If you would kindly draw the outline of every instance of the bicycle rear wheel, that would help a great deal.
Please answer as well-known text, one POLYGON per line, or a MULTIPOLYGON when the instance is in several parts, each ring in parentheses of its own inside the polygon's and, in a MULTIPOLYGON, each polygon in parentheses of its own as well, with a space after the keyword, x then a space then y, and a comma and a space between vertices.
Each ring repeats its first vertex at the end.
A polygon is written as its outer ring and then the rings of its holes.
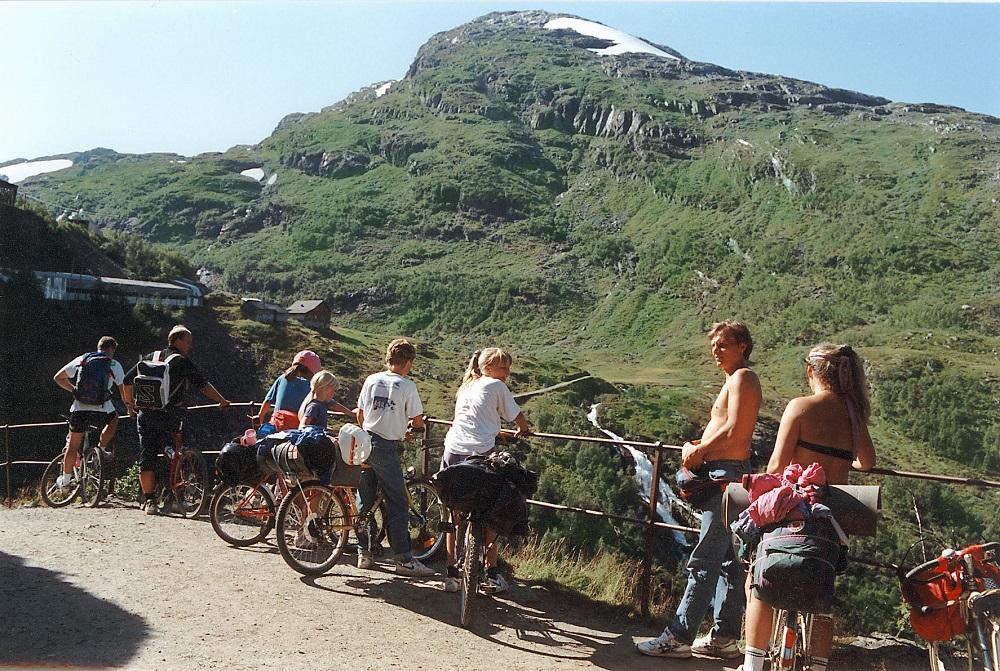
POLYGON ((209 475, 207 465, 203 456, 200 452, 190 448, 183 448, 178 464, 172 489, 173 497, 179 505, 181 515, 186 518, 193 518, 199 515, 204 509, 209 497, 209 475))
POLYGON ((420 561, 429 560, 439 552, 444 542, 445 535, 440 529, 444 516, 444 508, 433 485, 429 481, 414 479, 406 482, 409 504, 408 508, 409 528, 413 556, 420 561))
POLYGON ((50 507, 55 508, 64 507, 71 503, 80 491, 81 487, 78 474, 70 486, 60 488, 57 484, 57 479, 63 472, 64 451, 52 460, 46 468, 39 484, 39 494, 45 504, 50 507))
POLYGON ((274 525, 276 512, 273 497, 264 485, 254 487, 247 485, 223 485, 217 488, 210 505, 210 518, 213 529, 222 540, 236 547, 246 547, 264 540, 274 525))
POLYGON ((335 489, 316 482, 311 482, 294 487, 279 505, 276 520, 277 544, 282 557, 292 569, 304 575, 319 575, 329 570, 342 556, 352 527, 348 511, 335 489))
POLYGON ((479 585, 482 573, 484 540, 484 528, 481 522, 475 521, 469 521, 466 525, 466 532, 461 570, 460 611, 460 620, 463 627, 470 627, 474 619, 474 602, 479 589, 479 585))
POLYGON ((800 671, 806 668, 807 654, 807 646, 810 634, 807 621, 808 617, 796 611, 780 610, 776 609, 773 616, 770 658, 772 671, 800 671))
POLYGON ((103 473, 102 452, 97 446, 82 446, 83 454, 80 471, 80 497, 83 504, 88 507, 96 507, 100 502, 103 496, 103 473))

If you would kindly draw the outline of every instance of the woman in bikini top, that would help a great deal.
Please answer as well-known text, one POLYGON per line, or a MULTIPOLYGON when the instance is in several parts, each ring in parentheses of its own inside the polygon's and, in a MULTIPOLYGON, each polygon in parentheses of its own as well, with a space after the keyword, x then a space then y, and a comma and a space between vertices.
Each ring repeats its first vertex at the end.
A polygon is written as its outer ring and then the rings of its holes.
MULTIPOLYGON (((805 360, 807 378, 812 394, 791 400, 783 413, 773 453, 767 469, 768 473, 781 474, 790 463, 798 463, 804 467, 815 462, 822 464, 829 484, 846 484, 851 469, 868 470, 875 466, 875 452, 867 426, 870 410, 861 358, 848 346, 821 344, 809 352, 805 360)), ((762 663, 770 632, 773 613, 770 607, 760 601, 748 590, 745 639, 747 645, 743 669, 757 670, 762 663)), ((832 644, 833 624, 830 616, 814 615, 811 647, 813 654, 812 669, 825 670, 832 644)))
POLYGON ((789 402, 782 417, 774 450, 767 471, 779 474, 792 462, 807 466, 815 461, 823 466, 830 484, 847 484, 850 469, 869 470, 875 466, 875 452, 867 426, 870 410, 862 361, 851 347, 822 344, 810 351, 805 360, 807 379, 812 393, 789 402))

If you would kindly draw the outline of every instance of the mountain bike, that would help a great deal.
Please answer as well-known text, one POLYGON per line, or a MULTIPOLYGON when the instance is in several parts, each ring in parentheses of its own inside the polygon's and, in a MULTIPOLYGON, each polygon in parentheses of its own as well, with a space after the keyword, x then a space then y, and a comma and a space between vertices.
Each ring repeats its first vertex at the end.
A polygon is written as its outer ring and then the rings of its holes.
POLYGON ((57 482, 58 477, 63 474, 63 466, 69 443, 46 467, 39 485, 39 494, 46 505, 55 508, 67 506, 78 497, 85 507, 96 507, 100 501, 103 493, 103 453, 99 446, 99 436, 103 427, 88 424, 83 440, 77 452, 76 463, 72 470, 73 480, 67 487, 60 487, 57 482))
MULTIPOLYGON (((384 506, 385 496, 381 485, 377 485, 375 498, 370 506, 359 511, 355 502, 354 487, 333 487, 311 480, 292 484, 291 490, 278 507, 276 522, 277 543, 283 559, 294 570, 304 575, 319 575, 326 572, 340 560, 347 546, 350 534, 354 532, 356 539, 367 536, 380 544, 385 535, 384 525, 378 527, 373 523, 384 506)), ((416 477, 409 471, 405 477, 408 500, 409 525, 414 557, 421 560, 431 557, 441 548, 445 535, 439 530, 443 510, 436 490, 430 481, 416 477)))
POLYGON ((210 490, 209 471, 203 455, 198 450, 182 445, 182 426, 176 431, 171 433, 171 441, 164 453, 165 467, 158 468, 156 472, 156 486, 153 495, 159 509, 175 512, 186 518, 194 518, 203 511, 208 501, 210 490))
POLYGON ((916 633, 927 641, 930 667, 936 671, 939 665, 937 648, 939 643, 960 636, 966 639, 968 668, 972 671, 974 663, 979 663, 984 671, 1000 671, 1000 543, 992 542, 969 546, 957 551, 948 547, 939 555, 907 571, 900 566, 899 571, 900 586, 904 600, 911 608, 911 624, 916 633))
POLYGON ((214 530, 221 539, 236 547, 247 547, 264 540, 275 525, 276 515, 276 507, 290 490, 288 483, 283 475, 265 475, 255 485, 239 484, 221 484, 215 491, 209 507, 210 520, 214 530))

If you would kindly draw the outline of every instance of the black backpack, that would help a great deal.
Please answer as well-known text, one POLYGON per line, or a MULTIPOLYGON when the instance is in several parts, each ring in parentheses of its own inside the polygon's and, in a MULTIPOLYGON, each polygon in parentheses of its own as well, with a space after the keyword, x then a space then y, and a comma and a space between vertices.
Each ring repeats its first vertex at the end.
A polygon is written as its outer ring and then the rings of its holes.
POLYGON ((112 359, 103 352, 94 352, 84 355, 78 368, 74 388, 74 397, 81 403, 92 405, 102 405, 113 397, 107 381, 112 377, 111 367, 112 359))

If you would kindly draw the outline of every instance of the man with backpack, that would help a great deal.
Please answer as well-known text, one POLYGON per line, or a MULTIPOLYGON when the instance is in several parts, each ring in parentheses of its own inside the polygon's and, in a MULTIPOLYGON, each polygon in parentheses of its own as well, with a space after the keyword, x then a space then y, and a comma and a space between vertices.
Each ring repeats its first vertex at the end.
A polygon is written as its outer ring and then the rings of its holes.
POLYGON ((102 336, 98 343, 98 350, 78 356, 57 372, 52 379, 56 384, 74 395, 74 401, 70 409, 69 432, 62 476, 57 477, 57 486, 66 487, 73 483, 73 472, 80 446, 89 425, 102 428, 99 440, 99 448, 106 451, 116 432, 117 418, 112 399, 114 386, 121 388, 124 377, 123 367, 113 358, 118 344, 112 336, 102 336))
POLYGON ((140 483, 145 499, 143 507, 147 516, 160 513, 152 497, 156 485, 155 467, 160 454, 169 444, 173 435, 180 430, 184 412, 184 393, 190 386, 225 409, 229 403, 202 374, 188 357, 193 347, 192 332, 182 325, 175 325, 168 334, 168 345, 165 349, 145 355, 126 376, 122 388, 124 400, 131 416, 138 412, 137 423, 141 452, 140 459, 140 483))

